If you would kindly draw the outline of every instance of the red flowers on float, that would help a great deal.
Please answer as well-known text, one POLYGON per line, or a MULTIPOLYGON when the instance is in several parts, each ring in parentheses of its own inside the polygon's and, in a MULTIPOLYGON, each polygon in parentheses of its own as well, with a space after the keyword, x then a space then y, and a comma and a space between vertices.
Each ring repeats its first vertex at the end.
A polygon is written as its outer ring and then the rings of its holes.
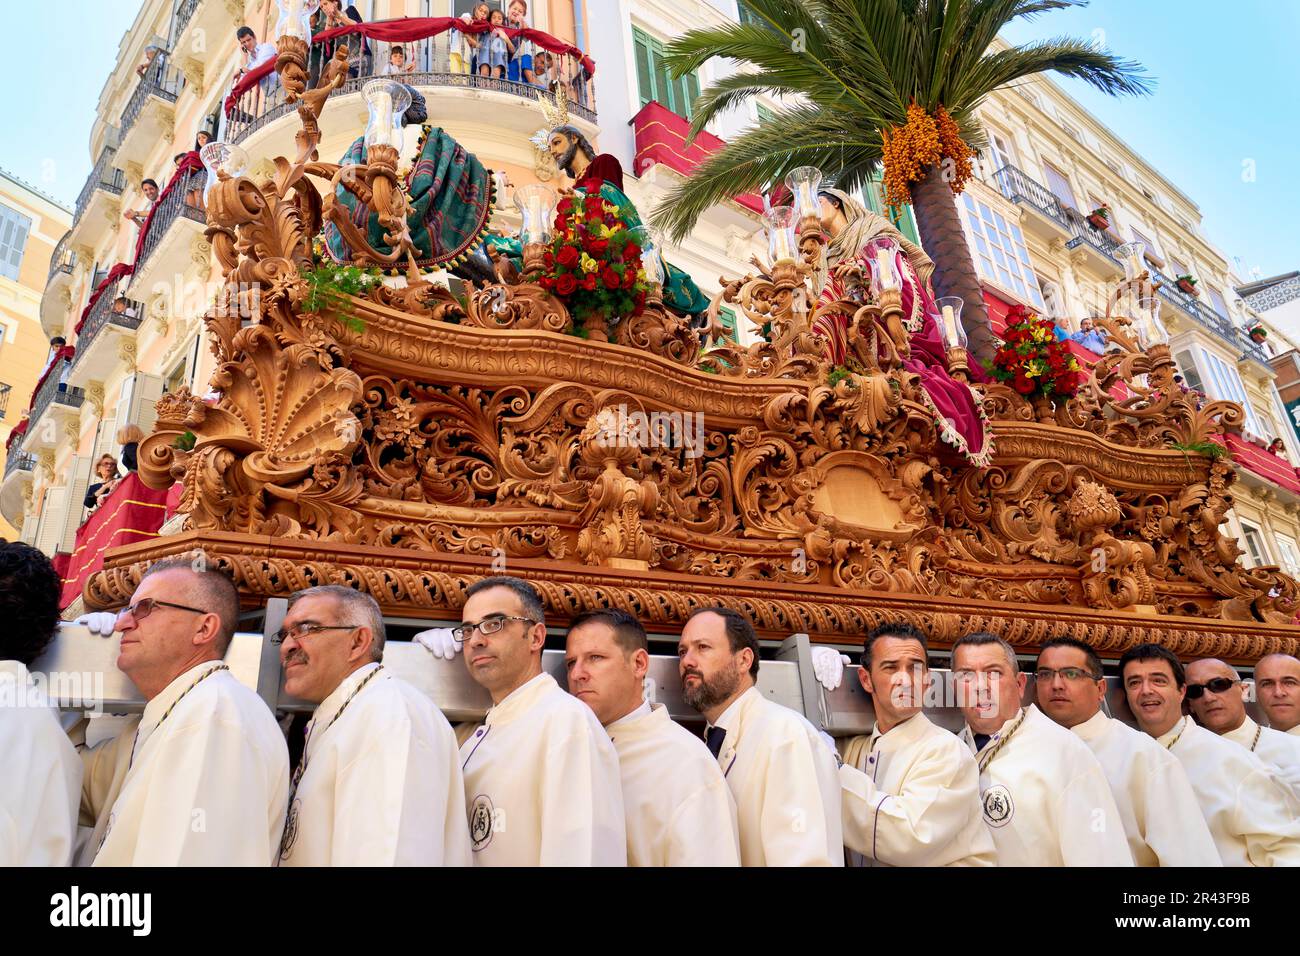
POLYGON ((1015 306, 1007 316, 1008 324, 1003 335, 1003 342, 991 362, 986 362, 986 368, 991 377, 1012 387, 1019 393, 1031 398, 1040 396, 1057 400, 1075 395, 1086 374, 1065 343, 1057 339, 1054 323, 1026 310, 1023 306, 1015 306))

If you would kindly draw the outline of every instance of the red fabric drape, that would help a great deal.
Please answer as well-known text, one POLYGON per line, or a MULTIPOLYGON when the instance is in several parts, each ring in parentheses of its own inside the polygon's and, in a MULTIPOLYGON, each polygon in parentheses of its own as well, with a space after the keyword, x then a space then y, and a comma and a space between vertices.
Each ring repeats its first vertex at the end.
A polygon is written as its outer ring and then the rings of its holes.
POLYGON ((65 345, 57 351, 54 359, 47 368, 38 380, 32 394, 29 404, 29 409, 33 406, 35 397, 37 395, 49 376, 58 366, 61 361, 72 358, 75 354, 75 347, 70 345, 65 345))
MULTIPOLYGON (((147 540, 157 536, 164 519, 169 491, 151 489, 145 486, 135 472, 127 475, 77 532, 73 552, 69 558, 67 569, 63 576, 64 583, 61 606, 66 608, 80 595, 88 576, 102 568, 106 551, 112 548, 147 540)), ((81 507, 81 501, 69 503, 69 507, 81 507)))
MULTIPOLYGON (((314 44, 352 33, 359 33, 367 38, 387 42, 411 42, 432 37, 454 29, 467 33, 479 34, 488 32, 492 27, 484 22, 467 22, 453 17, 409 18, 348 25, 323 31, 312 38, 314 44)), ((595 62, 578 48, 546 33, 529 28, 520 29, 501 27, 512 40, 522 38, 551 53, 578 57, 587 76, 595 76, 595 62)), ((236 102, 241 95, 275 70, 275 61, 271 60, 244 75, 233 87, 224 104, 228 116, 233 110, 236 102)))
POLYGON ((6 441, 5 446, 7 453, 16 440, 27 432, 29 423, 29 419, 23 419, 12 429, 6 441))
POLYGON ((165 187, 160 193, 141 227, 137 240, 132 266, 133 271, 141 253, 145 239, 156 211, 181 180, 185 178, 190 173, 204 168, 201 160, 197 151, 190 151, 181 159, 175 172, 165 187))
POLYGON ((119 263, 112 267, 104 280, 93 290, 89 299, 74 330, 76 334, 80 334, 92 309, 106 290, 121 278, 128 276, 133 272, 133 265, 119 263))

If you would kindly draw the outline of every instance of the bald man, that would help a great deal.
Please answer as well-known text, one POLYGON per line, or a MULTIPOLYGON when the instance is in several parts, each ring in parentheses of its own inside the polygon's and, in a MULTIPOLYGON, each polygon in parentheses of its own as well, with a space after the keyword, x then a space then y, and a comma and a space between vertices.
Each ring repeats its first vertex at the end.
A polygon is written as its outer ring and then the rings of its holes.
POLYGON ((1274 729, 1263 727, 1249 717, 1245 709, 1245 689, 1236 670, 1219 659, 1202 659, 1189 664, 1186 669, 1187 697, 1192 715, 1203 727, 1247 749, 1278 770, 1280 775, 1300 799, 1300 739, 1274 729))
POLYGON ((1300 738, 1300 660, 1293 656, 1279 653, 1266 656, 1257 663, 1255 670, 1255 683, 1258 701, 1268 720, 1270 728, 1300 738))

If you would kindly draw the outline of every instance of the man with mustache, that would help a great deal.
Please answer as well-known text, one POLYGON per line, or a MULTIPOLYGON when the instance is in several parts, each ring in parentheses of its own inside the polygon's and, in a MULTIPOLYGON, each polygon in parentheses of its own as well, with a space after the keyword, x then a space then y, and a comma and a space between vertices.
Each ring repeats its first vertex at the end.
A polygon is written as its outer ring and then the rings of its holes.
POLYGON ((341 585, 324 585, 300 591, 290 596, 288 613, 278 634, 287 694, 319 704, 308 726, 304 750, 295 771, 280 856, 281 866, 467 866, 471 863, 462 778, 456 740, 448 721, 424 694, 383 668, 385 629, 380 608, 372 596, 341 585))
POLYGON ((649 665, 648 642, 644 627, 631 615, 617 608, 586 612, 572 621, 566 640, 566 665, 569 692, 590 707, 609 735, 618 753, 626 817, 629 866, 740 866, 735 802, 715 758, 700 740, 672 720, 663 704, 652 704, 646 695, 646 676, 649 665))
MULTIPOLYGON (((87 849, 95 866, 269 866, 275 860, 284 826, 289 781, 288 756, 284 736, 263 700, 233 677, 223 658, 237 627, 239 599, 231 579, 188 556, 162 560, 149 568, 127 606, 116 616, 122 647, 116 664, 148 701, 143 713, 116 737, 83 752, 82 822, 95 828, 87 849)), ((84 746, 84 722, 73 730, 74 742, 84 746)))
POLYGON ((876 723, 871 736, 853 738, 842 746, 846 761, 840 769, 844 842, 863 865, 924 866, 993 866, 996 862, 994 843, 982 821, 977 764, 959 738, 933 724, 921 711, 929 679, 927 635, 911 625, 896 621, 876 627, 866 634, 858 679, 872 700, 876 723))
POLYGON ((1257 663, 1255 670, 1255 681, 1259 703, 1267 717, 1271 728, 1300 738, 1300 660, 1291 655, 1278 653, 1266 656, 1257 663))
POLYGON ((984 820, 995 842, 999 866, 1133 866, 1122 822, 1101 766, 1083 741, 1043 715, 1034 705, 1022 706, 1027 677, 1019 671, 1014 649, 1001 638, 982 632, 964 636, 953 647, 952 660, 958 703, 967 721, 960 735, 977 758, 984 820))
POLYGON ((1140 728, 1182 762, 1224 866, 1300 866, 1300 819, 1288 787, 1273 778, 1270 770, 1256 755, 1202 727, 1181 712, 1187 689, 1184 668, 1173 653, 1160 645, 1149 643, 1133 646, 1120 657, 1119 669, 1127 700, 1140 728))
POLYGON ((1201 726, 1245 748, 1279 771, 1279 776, 1289 784, 1300 800, 1300 738, 1257 724, 1246 712, 1244 687, 1237 672, 1223 661, 1216 659, 1203 659, 1189 663, 1186 669, 1188 705, 1192 715, 1201 726))
POLYGON ((1196 796, 1179 761, 1148 736, 1101 711, 1107 688, 1102 665, 1095 651, 1087 643, 1071 637, 1049 639, 1041 645, 1036 670, 1036 694, 1039 707, 1046 715, 1084 740, 1102 766, 1118 808, 1131 851, 1138 866, 1222 866, 1215 844, 1202 815, 1196 796))
POLYGON ((685 623, 678 648, 684 701, 707 719, 706 743, 716 757, 736 801, 742 866, 843 866, 840 809, 840 790, 835 757, 805 717, 764 697, 756 686, 759 667, 758 642, 751 622, 739 612, 719 607, 698 608, 685 623))
POLYGON ((472 852, 475 866, 624 866, 628 857, 619 760, 613 744, 589 707, 565 692, 541 666, 546 634, 543 604, 532 585, 515 577, 497 576, 477 581, 468 589, 460 627, 453 629, 455 640, 462 644, 466 666, 473 679, 489 691, 493 704, 482 725, 460 748, 472 852))

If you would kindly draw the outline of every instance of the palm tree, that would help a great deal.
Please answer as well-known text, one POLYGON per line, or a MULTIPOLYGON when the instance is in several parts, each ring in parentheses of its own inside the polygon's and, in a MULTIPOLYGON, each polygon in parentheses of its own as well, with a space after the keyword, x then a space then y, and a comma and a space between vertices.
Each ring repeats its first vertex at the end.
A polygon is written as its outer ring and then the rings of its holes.
MULTIPOLYGON (((667 62, 677 77, 694 70, 716 55, 737 60, 742 70, 710 86, 695 103, 692 138, 715 116, 757 94, 798 95, 797 103, 732 141, 698 167, 656 210, 651 223, 679 242, 705 211, 716 202, 774 183, 796 166, 816 165, 843 190, 856 190, 867 184, 882 162, 882 130, 906 124, 911 100, 931 115, 942 105, 955 122, 963 140, 975 150, 987 144, 974 111, 990 92, 1047 70, 1080 78, 1108 94, 1147 94, 1153 86, 1140 64, 1115 58, 1091 42, 1062 37, 996 51, 990 49, 1000 30, 1013 20, 1068 7, 1086 5, 1086 0, 746 0, 752 22, 692 30, 671 45, 667 62)), ((995 344, 953 193, 938 163, 911 184, 912 202, 922 243, 936 263, 933 283, 937 295, 959 295, 968 303, 962 318, 976 358, 991 358, 995 344)))

